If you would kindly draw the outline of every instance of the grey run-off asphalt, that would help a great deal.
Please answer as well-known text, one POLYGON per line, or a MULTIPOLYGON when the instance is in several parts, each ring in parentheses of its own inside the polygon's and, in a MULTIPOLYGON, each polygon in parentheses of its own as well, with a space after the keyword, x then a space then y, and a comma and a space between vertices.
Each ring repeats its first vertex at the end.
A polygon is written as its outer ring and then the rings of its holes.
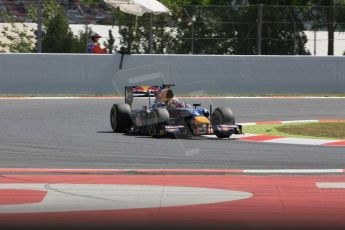
MULTIPOLYGON (((71 99, 51 100, 0 100, 0 167, 71 168, 153 168, 176 168, 183 169, 192 168, 215 169, 280 169, 284 168, 299 169, 345 168, 345 148, 341 147, 304 146, 242 142, 233 140, 199 138, 185 139, 172 139, 168 138, 156 139, 144 136, 137 136, 112 133, 109 123, 109 112, 112 104, 122 102, 122 99, 71 99)), ((214 107, 221 106, 230 106, 234 111, 237 122, 247 122, 285 120, 318 119, 345 119, 345 98, 333 99, 328 98, 316 99, 248 99, 240 98, 238 99, 186 99, 187 102, 199 102, 207 108, 211 102, 214 107)), ((137 99, 137 105, 146 102, 146 99, 137 99)))

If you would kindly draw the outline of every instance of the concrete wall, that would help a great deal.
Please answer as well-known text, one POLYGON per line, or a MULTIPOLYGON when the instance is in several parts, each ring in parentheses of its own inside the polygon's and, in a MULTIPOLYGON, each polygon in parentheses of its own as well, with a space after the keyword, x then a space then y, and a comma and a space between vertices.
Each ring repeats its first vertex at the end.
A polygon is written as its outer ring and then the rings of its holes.
POLYGON ((134 85, 147 84, 176 83, 176 91, 183 93, 191 93, 197 95, 207 93, 297 93, 345 93, 345 57, 275 56, 202 56, 180 55, 125 55, 123 62, 123 69, 119 69, 121 55, 74 55, 52 54, 0 54, 0 93, 69 93, 73 94, 92 93, 122 93, 124 85, 130 84, 134 85))
POLYGON ((87 55, 31 54, 0 54, 0 93, 96 93, 109 92, 113 91, 113 87, 109 83, 117 68, 114 68, 114 62, 118 57, 111 55, 99 55, 95 56, 87 55))

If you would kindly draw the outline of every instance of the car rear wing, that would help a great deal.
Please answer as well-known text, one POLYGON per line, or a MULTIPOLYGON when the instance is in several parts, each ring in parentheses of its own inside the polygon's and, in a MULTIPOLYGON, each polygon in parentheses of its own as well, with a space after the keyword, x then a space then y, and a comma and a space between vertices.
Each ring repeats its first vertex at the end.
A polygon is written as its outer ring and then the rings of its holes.
POLYGON ((133 98, 136 97, 155 97, 161 88, 160 86, 126 86, 125 89, 125 103, 130 105, 131 107, 133 100, 133 98))

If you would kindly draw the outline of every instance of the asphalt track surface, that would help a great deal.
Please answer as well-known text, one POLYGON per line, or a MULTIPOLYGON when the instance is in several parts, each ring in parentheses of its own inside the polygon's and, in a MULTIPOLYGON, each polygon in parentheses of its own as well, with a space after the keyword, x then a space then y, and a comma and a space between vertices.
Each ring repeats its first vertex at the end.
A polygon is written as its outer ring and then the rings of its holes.
MULTIPOLYGON (((345 168, 345 147, 308 146, 241 142, 233 140, 199 138, 185 139, 178 139, 164 138, 158 139, 142 136, 118 134, 112 133, 109 123, 109 112, 112 104, 122 102, 122 99, 64 99, 59 100, 0 100, 0 168, 20 167, 37 168, 115 168, 133 169, 137 168, 160 169, 176 168, 183 169, 191 169, 195 168, 210 169, 318 169, 345 168)), ((230 106, 234 111, 237 122, 251 122, 281 120, 321 119, 345 119, 345 98, 335 99, 326 98, 322 99, 267 99, 241 99, 185 99, 189 102, 201 102, 206 108, 211 102, 214 107, 221 106, 230 106)), ((142 104, 147 99, 139 99, 137 104, 142 104)))

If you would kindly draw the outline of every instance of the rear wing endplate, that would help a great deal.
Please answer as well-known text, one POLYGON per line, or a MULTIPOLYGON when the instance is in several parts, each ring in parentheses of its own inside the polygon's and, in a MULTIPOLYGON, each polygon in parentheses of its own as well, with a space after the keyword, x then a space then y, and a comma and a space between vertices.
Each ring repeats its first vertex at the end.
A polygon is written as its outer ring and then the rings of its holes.
POLYGON ((130 105, 131 107, 133 100, 133 98, 136 97, 155 97, 160 89, 161 89, 160 86, 125 86, 125 103, 130 105))

